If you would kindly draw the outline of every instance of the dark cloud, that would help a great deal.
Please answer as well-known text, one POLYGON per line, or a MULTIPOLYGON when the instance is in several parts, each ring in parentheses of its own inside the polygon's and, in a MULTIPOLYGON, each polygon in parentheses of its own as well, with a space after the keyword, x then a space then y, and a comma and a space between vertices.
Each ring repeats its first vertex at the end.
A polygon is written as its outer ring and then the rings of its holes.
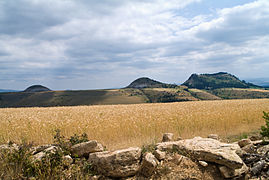
POLYGON ((27 0, 5 1, 5 0, 0 3, 1 16, 0 17, 0 33, 2 34, 13 35, 18 34, 31 36, 42 31, 49 27, 64 23, 66 20, 63 14, 59 16, 57 12, 52 12, 49 6, 53 6, 53 3, 47 3, 47 4, 28 1, 27 0))

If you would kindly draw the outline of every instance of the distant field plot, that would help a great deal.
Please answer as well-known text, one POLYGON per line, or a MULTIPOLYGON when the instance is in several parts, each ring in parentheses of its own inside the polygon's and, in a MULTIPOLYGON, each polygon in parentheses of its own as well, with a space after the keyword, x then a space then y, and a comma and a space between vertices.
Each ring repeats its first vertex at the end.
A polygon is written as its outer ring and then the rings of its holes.
POLYGON ((80 134, 84 132, 88 134, 90 139, 95 139, 103 143, 109 149, 115 149, 133 146, 141 146, 144 144, 153 143, 160 140, 163 132, 171 132, 178 136, 185 138, 196 136, 206 136, 211 133, 216 133, 224 137, 235 134, 257 130, 265 121, 262 119, 263 111, 269 111, 269 99, 250 99, 248 100, 228 100, 200 101, 169 103, 147 104, 125 105, 109 105, 87 106, 63 107, 35 108, 6 108, 0 109, 0 143, 5 143, 9 141, 19 142, 23 140, 30 141, 40 144, 52 143, 54 131, 59 128, 64 136, 69 137, 75 133, 80 134))
POLYGON ((226 99, 245 99, 262 98, 269 98, 269 90, 259 89, 251 89, 233 88, 219 88, 221 89, 216 89, 209 92, 221 98, 226 99))
POLYGON ((193 89, 189 89, 189 91, 193 97, 195 97, 201 100, 220 100, 221 98, 205 91, 206 90, 193 89))

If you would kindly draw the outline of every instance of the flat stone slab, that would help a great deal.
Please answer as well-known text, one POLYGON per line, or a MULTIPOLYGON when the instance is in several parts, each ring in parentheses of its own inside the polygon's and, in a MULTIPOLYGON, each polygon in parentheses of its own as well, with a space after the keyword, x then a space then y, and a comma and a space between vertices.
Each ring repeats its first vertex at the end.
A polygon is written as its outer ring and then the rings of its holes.
POLYGON ((230 144, 222 143, 219 141, 214 139, 208 138, 206 138, 196 137, 192 139, 180 140, 181 141, 166 142, 157 144, 157 149, 161 150, 162 151, 176 151, 183 155, 188 156, 193 159, 196 159, 202 161, 214 162, 215 163, 226 166, 233 169, 237 169, 242 167, 244 163, 243 162, 241 158, 236 154, 236 150, 240 149, 240 147, 236 144, 230 144))
POLYGON ((138 172, 140 166, 139 164, 141 157, 141 149, 137 147, 138 148, 131 148, 114 151, 108 151, 93 153, 89 154, 89 158, 88 160, 93 166, 96 170, 97 172, 109 177, 126 177, 134 175, 138 172))
POLYGON ((89 141, 77 144, 71 147, 71 152, 72 156, 76 156, 80 157, 90 154, 88 153, 100 152, 104 150, 103 146, 95 140, 90 140, 92 141, 89 141))

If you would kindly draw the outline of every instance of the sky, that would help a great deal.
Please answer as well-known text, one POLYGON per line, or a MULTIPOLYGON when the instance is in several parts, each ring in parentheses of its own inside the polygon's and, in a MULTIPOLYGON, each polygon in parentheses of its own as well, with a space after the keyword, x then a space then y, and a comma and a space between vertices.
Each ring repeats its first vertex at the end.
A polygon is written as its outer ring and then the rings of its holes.
POLYGON ((54 90, 66 90, 118 88, 126 86, 134 80, 140 77, 148 77, 163 82, 181 84, 193 73, 204 73, 227 72, 235 75, 244 80, 269 79, 269 0, 170 0, 40 0, 0 0, 0 89, 13 89, 22 90, 31 85, 40 84, 54 90))

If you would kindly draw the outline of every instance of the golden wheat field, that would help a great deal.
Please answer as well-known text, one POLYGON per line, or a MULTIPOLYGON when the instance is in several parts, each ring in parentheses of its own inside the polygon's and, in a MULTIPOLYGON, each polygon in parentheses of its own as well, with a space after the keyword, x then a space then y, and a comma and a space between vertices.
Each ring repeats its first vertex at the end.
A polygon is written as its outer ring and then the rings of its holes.
POLYGON ((235 134, 257 130, 260 126, 264 124, 263 111, 269 111, 269 99, 258 99, 254 100, 250 100, 228 100, 206 101, 148 104, 124 105, 109 105, 87 106, 65 107, 33 108, 8 108, 0 109, 0 143, 5 143, 9 141, 19 142, 24 140, 40 144, 52 143, 55 129, 60 129, 64 136, 69 137, 75 133, 79 134, 86 132, 90 139, 95 139, 101 142, 109 149, 114 149, 123 148, 131 146, 139 146, 160 141, 163 132, 171 132, 186 139, 195 136, 206 136, 211 133, 216 133, 223 137, 235 134))

